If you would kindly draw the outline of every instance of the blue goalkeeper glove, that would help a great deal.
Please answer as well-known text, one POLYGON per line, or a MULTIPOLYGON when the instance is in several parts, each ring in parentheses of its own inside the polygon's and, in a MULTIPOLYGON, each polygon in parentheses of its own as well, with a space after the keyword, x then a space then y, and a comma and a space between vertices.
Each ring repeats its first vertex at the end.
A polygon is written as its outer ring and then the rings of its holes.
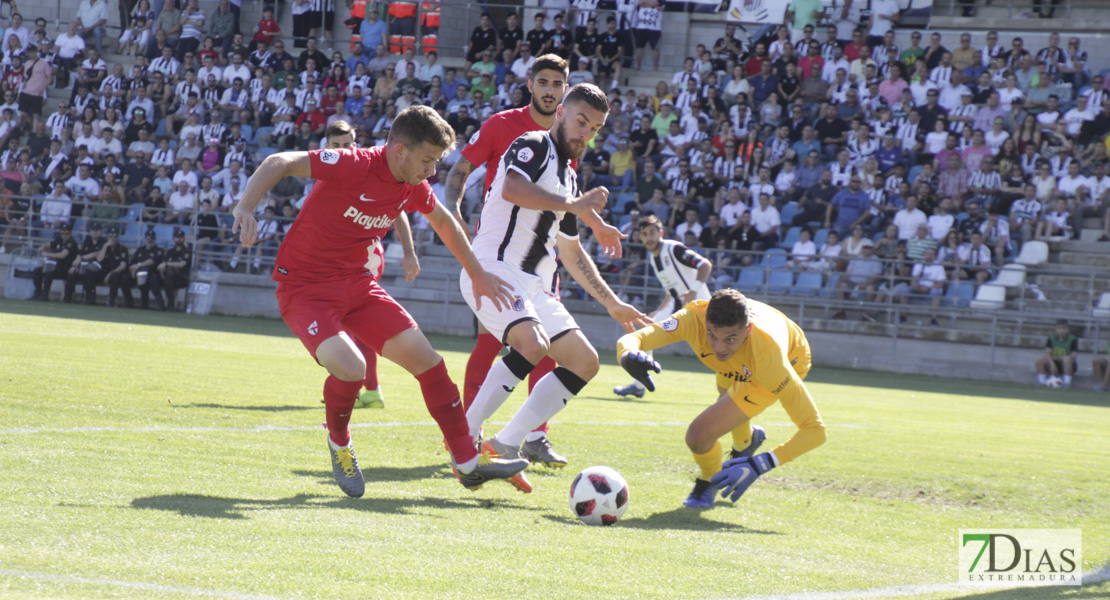
POLYGON ((649 391, 655 392, 655 386, 650 374, 651 370, 657 373, 661 372, 661 365, 645 352, 641 351, 629 351, 621 358, 620 363, 629 375, 641 384, 649 391))
POLYGON ((711 482, 714 486, 721 488, 721 497, 727 497, 735 503, 759 477, 775 467, 775 461, 770 452, 765 452, 752 457, 740 457, 728 460, 722 466, 722 470, 712 477, 711 482))

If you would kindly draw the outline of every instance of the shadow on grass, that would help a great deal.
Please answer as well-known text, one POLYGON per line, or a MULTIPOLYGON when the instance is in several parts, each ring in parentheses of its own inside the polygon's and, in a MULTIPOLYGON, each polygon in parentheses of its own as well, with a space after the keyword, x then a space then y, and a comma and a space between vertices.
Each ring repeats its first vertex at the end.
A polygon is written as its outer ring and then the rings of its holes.
MULTIPOLYGON (((694 509, 681 507, 670 511, 657 513, 641 518, 625 518, 620 520, 617 526, 626 528, 656 530, 709 531, 719 531, 749 534, 772 535, 785 535, 780 532, 751 529, 739 524, 710 520, 704 517, 708 514, 708 509, 694 509)), ((581 525, 580 521, 571 517, 544 515, 545 518, 551 521, 569 525, 581 525)))
POLYGON ((330 495, 301 494, 288 498, 273 500, 225 497, 199 494, 168 494, 134 499, 129 506, 134 509, 157 510, 176 513, 182 516, 237 520, 248 519, 250 512, 280 509, 308 510, 327 509, 340 509, 389 514, 408 514, 419 508, 444 509, 495 509, 506 508, 532 510, 538 509, 499 499, 478 498, 461 500, 429 497, 419 498, 388 498, 374 497, 352 498, 330 495))
MULTIPOLYGON (((369 484, 380 482, 403 482, 426 479, 430 478, 444 471, 444 465, 426 465, 408 468, 363 466, 362 468, 364 480, 369 484)), ((318 483, 335 487, 335 482, 331 471, 325 470, 292 470, 291 473, 296 476, 316 479, 318 483)))
POLYGON ((322 406, 288 405, 235 405, 208 403, 191 403, 189 404, 173 404, 177 408, 207 408, 225 410, 233 410, 267 412, 313 411, 320 411, 322 406))
POLYGON ((953 597, 953 600, 1064 600, 1107 600, 1107 590, 1098 590, 1084 591, 1071 586, 1040 586, 1029 589, 1010 589, 970 594, 971 595, 953 597))

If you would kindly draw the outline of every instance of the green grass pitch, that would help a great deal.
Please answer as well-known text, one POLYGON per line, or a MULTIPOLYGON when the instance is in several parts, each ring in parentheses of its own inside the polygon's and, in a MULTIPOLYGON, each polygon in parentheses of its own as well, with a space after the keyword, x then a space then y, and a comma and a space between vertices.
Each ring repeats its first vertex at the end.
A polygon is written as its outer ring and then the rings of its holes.
MULTIPOLYGON (((628 380, 603 347, 601 373, 555 420, 551 438, 572 463, 563 471, 529 470, 536 492, 526 496, 497 481, 474 493, 458 485, 414 379, 386 360, 380 363, 386 410, 356 410, 351 429, 368 484, 363 499, 347 499, 331 481, 320 398, 324 374, 280 321, 164 314, 0 300, 0 598, 232 598, 236 599, 399 598, 762 598, 849 600, 856 598, 1110 599, 1110 581, 1077 587, 995 591, 956 587, 959 528, 1081 528, 1084 572, 1099 572, 1110 560, 1110 402, 1105 394, 814 367, 808 380, 829 433, 826 445, 760 479, 741 500, 701 512, 681 507, 697 470, 683 442, 686 424, 715 398, 714 378, 696 360, 664 356, 658 391, 639 401, 617 401, 609 391, 628 380), (568 508, 568 486, 579 469, 594 465, 611 465, 630 482, 629 514, 612 529, 579 524, 568 508)), ((456 382, 461 382, 471 340, 432 335, 456 382)), ((771 449, 795 430, 777 404, 759 417, 771 449)), ((524 397, 520 389, 487 427, 496 431, 524 397)), ((836 348, 816 347, 816 360, 836 348)))

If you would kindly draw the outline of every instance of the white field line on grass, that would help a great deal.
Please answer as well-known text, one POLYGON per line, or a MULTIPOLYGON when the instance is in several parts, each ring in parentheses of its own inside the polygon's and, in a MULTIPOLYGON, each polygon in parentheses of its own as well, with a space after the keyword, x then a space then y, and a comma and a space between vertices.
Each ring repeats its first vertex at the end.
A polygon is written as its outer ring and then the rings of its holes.
MULTIPOLYGON (((94 578, 6 569, 0 569, 0 577, 28 579, 53 583, 65 583, 130 589, 237 600, 290 600, 285 598, 236 592, 109 579, 94 578)), ((921 584, 840 592, 818 592, 781 595, 745 597, 741 600, 853 600, 894 598, 921 594, 966 591, 984 591, 988 588, 974 587, 958 583, 942 584, 921 584)), ((1092 585, 1110 579, 1110 562, 1098 571, 1084 574, 1083 585, 1092 585)), ((989 588, 994 590, 1002 588, 989 588)))
MULTIPOLYGON (((57 434, 86 433, 113 433, 118 432, 141 433, 197 433, 220 432, 261 433, 269 432, 312 431, 320 429, 320 426, 286 426, 260 425, 253 427, 171 427, 155 426, 133 427, 105 427, 91 426, 67 428, 20 428, 0 430, 0 435, 57 434)), ((689 422, 613 421, 593 421, 569 422, 553 421, 552 424, 567 426, 627 426, 650 427, 687 427, 689 422)), ((414 426, 437 426, 435 422, 418 422, 395 422, 353 423, 349 425, 351 429, 372 428, 384 428, 414 426)), ((860 424, 826 424, 825 427, 846 428, 862 428, 860 424)), ((766 427, 797 427, 791 423, 760 423, 766 427)), ((494 425, 504 425, 508 422, 492 422, 488 423, 494 425)))
MULTIPOLYGON (((991 592, 1009 589, 1016 589, 1020 586, 983 587, 956 582, 937 584, 917 584, 836 592, 807 592, 779 595, 763 595, 719 600, 854 600, 895 598, 918 595, 951 592, 991 592)), ((1100 569, 1083 575, 1083 585, 1093 585, 1110 580, 1110 561, 1100 569)))
POLYGON ((94 578, 6 569, 0 569, 0 578, 11 578, 30 579, 49 583, 62 584, 79 584, 106 587, 139 590, 162 593, 169 593, 205 597, 226 598, 234 600, 290 600, 286 598, 229 591, 213 590, 208 589, 109 579, 94 578))

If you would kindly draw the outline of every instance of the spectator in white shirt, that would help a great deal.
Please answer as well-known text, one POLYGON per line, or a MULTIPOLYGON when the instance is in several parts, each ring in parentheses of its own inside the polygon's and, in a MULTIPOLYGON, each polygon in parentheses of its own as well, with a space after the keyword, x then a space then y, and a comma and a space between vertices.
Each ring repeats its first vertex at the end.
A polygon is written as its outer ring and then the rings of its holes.
POLYGON ((974 278, 980 285, 991 277, 990 267, 992 260, 990 248, 983 244, 983 235, 980 231, 976 231, 971 234, 970 240, 958 249, 956 262, 958 266, 956 273, 958 279, 969 279, 974 278))
POLYGON ((808 228, 802 228, 799 233, 799 240, 795 242, 791 250, 791 260, 786 264, 791 268, 796 268, 802 270, 824 270, 825 263, 817 260, 817 249, 816 245, 812 240, 812 234, 808 228))
POLYGON ((1073 138, 1079 135, 1083 123, 1094 120, 1095 115, 1090 112, 1087 106, 1088 100, 1087 96, 1079 96, 1076 100, 1076 107, 1069 110, 1061 117, 1066 124, 1066 130, 1069 137, 1073 138))
POLYGON ((909 196, 906 200, 906 207, 896 212, 892 222, 898 229, 898 239, 903 240, 908 240, 914 236, 921 225, 928 225, 928 218, 923 211, 917 208, 918 200, 916 196, 909 196))
POLYGON ((698 210, 695 208, 687 208, 685 211, 685 221, 679 224, 675 228, 675 234, 677 239, 685 239, 686 233, 691 232, 697 237, 700 237, 703 227, 698 221, 698 210))
POLYGON ((740 216, 749 209, 747 205, 743 200, 741 188, 734 188, 728 191, 729 202, 720 208, 720 217, 724 226, 731 229, 735 227, 739 221, 740 216))
POLYGON ((780 238, 779 231, 781 224, 780 213, 771 203, 771 195, 762 192, 759 197, 759 205, 752 209, 752 223, 761 236, 766 247, 771 248, 776 247, 780 238))
POLYGON ((197 203, 197 194, 190 190, 189 182, 183 179, 178 181, 175 190, 170 196, 167 205, 169 214, 165 222, 170 224, 175 223, 187 223, 191 220, 193 211, 195 211, 197 203))
POLYGON ((955 225, 955 217, 950 213, 951 209, 951 199, 945 197, 939 204, 935 213, 928 217, 927 224, 929 228, 931 237, 939 242, 945 238, 955 225))
POLYGON ((1080 174, 1080 165, 1078 161, 1073 161, 1067 166, 1068 174, 1058 180, 1056 188, 1060 196, 1070 199, 1076 197, 1077 191, 1080 187, 1086 187, 1090 191, 1090 183, 1088 179, 1080 174))
POLYGON ((980 227, 980 231, 983 237, 983 244, 992 249, 996 265, 1000 267, 1004 264, 1004 260, 1009 251, 1009 225, 1007 221, 1000 218, 1000 211, 993 207, 988 214, 988 219, 980 227))
POLYGON ((95 44, 98 54, 103 55, 103 40, 107 18, 107 0, 82 0, 78 6, 77 23, 82 37, 94 36, 95 44))
MULTIPOLYGON (((931 306, 935 309, 939 306, 945 290, 947 279, 947 274, 943 265, 936 260, 937 252, 936 248, 927 248, 924 254, 923 262, 915 264, 912 270, 912 289, 915 294, 929 295, 931 302, 931 306)), ((935 311, 931 318, 930 324, 934 326, 940 326, 935 311)), ((901 302, 906 305, 909 300, 907 296, 901 296, 901 302)))

